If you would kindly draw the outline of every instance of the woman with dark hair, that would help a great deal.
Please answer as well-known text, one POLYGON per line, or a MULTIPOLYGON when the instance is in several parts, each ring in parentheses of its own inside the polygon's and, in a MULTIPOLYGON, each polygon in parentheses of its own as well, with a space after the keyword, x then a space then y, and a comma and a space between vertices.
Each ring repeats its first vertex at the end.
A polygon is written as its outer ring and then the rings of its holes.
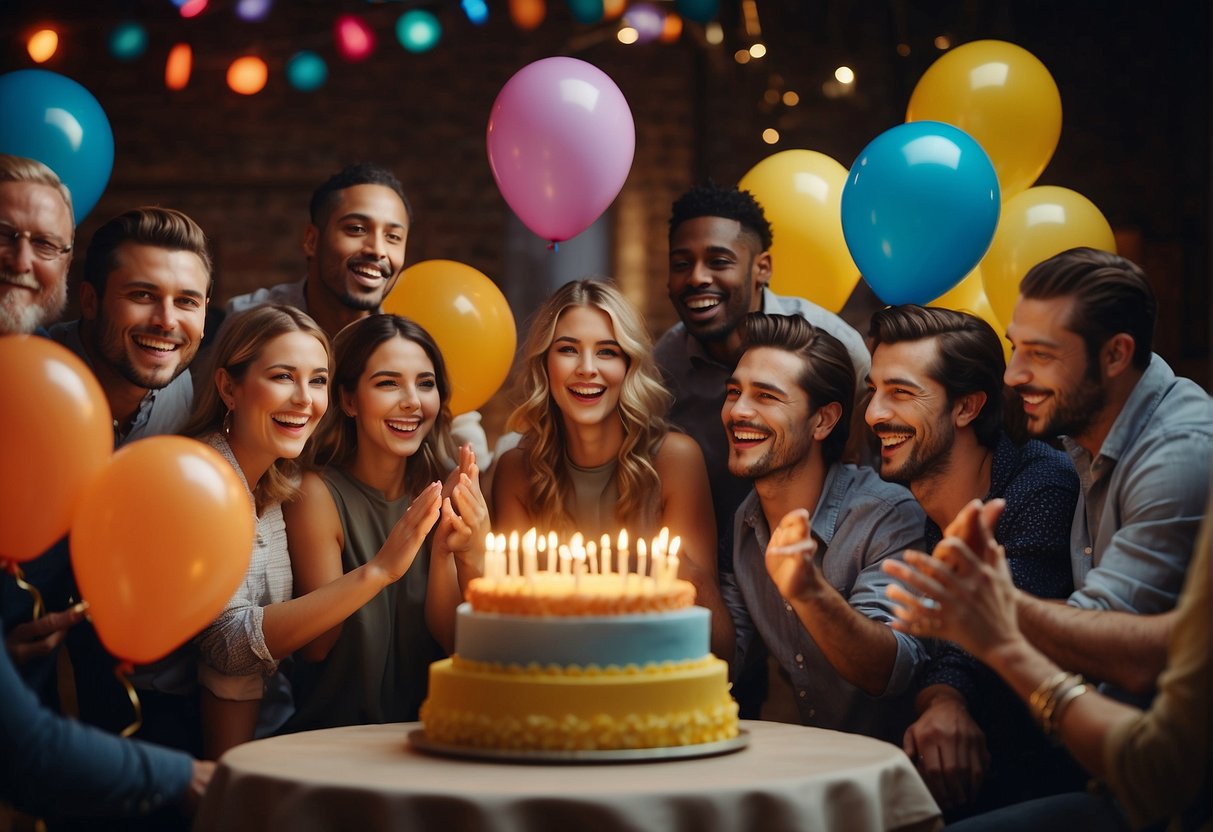
POLYGON ((579 531, 590 540, 625 529, 633 536, 651 537, 663 525, 682 539, 681 574, 696 586, 698 603, 712 611, 712 650, 727 662, 732 660, 733 634, 731 620, 721 600, 716 569, 716 533, 706 468, 701 450, 692 438, 671 429, 665 418, 672 401, 653 359, 652 342, 638 313, 612 284, 583 279, 563 286, 536 311, 522 350, 521 403, 510 417, 508 428, 523 434, 520 445, 499 458, 494 484, 494 524, 503 531, 550 530, 566 535, 579 531))
POLYGON ((391 546, 385 546, 369 564, 321 587, 293 588, 282 505, 297 494, 295 461, 328 409, 330 361, 328 339, 309 316, 292 307, 266 305, 231 318, 212 352, 213 384, 199 386, 190 420, 182 431, 211 445, 234 467, 248 488, 250 507, 257 517, 257 534, 247 575, 223 612, 197 639, 202 659, 199 669, 204 743, 208 756, 217 757, 228 748, 280 727, 290 705, 274 698, 284 690, 275 671, 280 661, 335 626, 404 574, 440 513, 440 482, 426 487, 394 531, 391 546))
MULTIPOLYGON (((316 467, 304 475, 299 498, 285 508, 296 593, 311 592, 355 571, 399 545, 400 519, 429 486, 446 474, 438 460, 454 458, 449 432, 451 392, 442 356, 431 336, 414 322, 396 315, 372 315, 345 328, 335 339, 335 411, 319 430, 309 456, 316 467)), ((476 568, 467 558, 480 554, 489 525, 474 455, 467 445, 459 453, 459 466, 450 479, 433 548, 424 545, 404 565, 404 578, 297 652, 292 678, 297 711, 284 730, 293 731, 338 726, 415 720, 425 695, 429 663, 443 656, 453 640, 454 611, 461 597, 456 566, 468 579, 476 568)))

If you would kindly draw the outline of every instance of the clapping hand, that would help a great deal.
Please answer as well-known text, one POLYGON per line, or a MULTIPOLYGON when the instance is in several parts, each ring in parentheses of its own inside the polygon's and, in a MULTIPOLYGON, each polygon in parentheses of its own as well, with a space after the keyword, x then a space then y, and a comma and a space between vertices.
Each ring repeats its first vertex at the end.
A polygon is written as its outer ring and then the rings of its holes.
POLYGON ((814 563, 818 546, 811 534, 810 517, 806 509, 801 508, 791 511, 783 517, 772 534, 765 553, 765 560, 768 573, 783 598, 790 600, 799 598, 811 590, 821 577, 814 563))

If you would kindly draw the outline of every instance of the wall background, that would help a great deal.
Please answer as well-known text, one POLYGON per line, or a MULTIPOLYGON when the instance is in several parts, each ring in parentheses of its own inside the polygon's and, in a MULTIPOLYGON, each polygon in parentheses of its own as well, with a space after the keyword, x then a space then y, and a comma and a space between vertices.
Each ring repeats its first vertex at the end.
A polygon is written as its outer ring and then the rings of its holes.
MULTIPOLYGON (((75 78, 95 93, 115 129, 116 159, 109 188, 77 233, 83 244, 102 220, 133 205, 157 203, 179 208, 197 219, 214 241, 217 269, 216 300, 301 275, 300 242, 310 190, 346 162, 369 159, 391 166, 410 192, 417 218, 409 238, 408 263, 443 257, 466 262, 492 277, 510 297, 520 324, 546 290, 547 252, 542 241, 520 227, 495 187, 483 148, 486 122, 495 96, 512 73, 539 57, 570 54, 599 66, 614 79, 630 102, 638 132, 632 172, 602 227, 605 257, 578 261, 586 270, 615 276, 658 334, 675 319, 665 297, 666 221, 672 199, 707 176, 730 184, 774 151, 801 147, 822 151, 848 166, 870 139, 904 120, 905 107, 917 79, 940 53, 932 40, 943 33, 956 45, 979 38, 1007 39, 1033 52, 1053 73, 1062 95, 1062 141, 1038 184, 1062 185, 1090 197, 1115 227, 1122 252, 1149 272, 1161 301, 1157 349, 1180 373, 1210 385, 1210 9, 1207 3, 1071 2, 969 0, 854 2, 843 0, 756 0, 768 56, 742 67, 732 59, 744 31, 737 0, 721 0, 724 44, 711 47, 691 23, 676 44, 621 45, 615 39, 616 22, 587 26, 574 22, 562 0, 549 0, 546 21, 532 33, 519 32, 508 19, 505 0, 490 0, 491 18, 482 28, 471 25, 453 2, 423 4, 437 9, 445 29, 441 44, 423 56, 404 52, 393 36, 395 19, 416 1, 280 0, 265 22, 246 23, 234 17, 232 0, 214 0, 200 17, 185 21, 167 0, 8 0, 0 6, 0 72, 34 66, 22 44, 31 26, 53 21, 61 31, 60 53, 43 67, 75 78), (378 51, 366 62, 347 64, 335 56, 330 25, 342 11, 362 14, 378 34, 378 51), (282 72, 288 58, 301 47, 321 52, 330 65, 328 84, 314 93, 293 90, 282 72), (264 92, 248 98, 229 91, 223 79, 229 61, 248 51, 262 56, 271 69, 264 92), (147 26, 150 47, 136 62, 120 63, 107 52, 106 37, 115 23, 130 17, 147 26), (191 84, 180 93, 165 90, 162 71, 169 48, 178 40, 192 43, 195 63, 191 84), (822 90, 839 62, 856 69, 853 94, 832 99, 822 90), (768 87, 796 89, 802 100, 794 109, 763 103, 768 87), (778 145, 764 145, 760 132, 771 125, 783 134, 778 145)), ((491 432, 508 406, 500 395, 488 409, 491 432)))

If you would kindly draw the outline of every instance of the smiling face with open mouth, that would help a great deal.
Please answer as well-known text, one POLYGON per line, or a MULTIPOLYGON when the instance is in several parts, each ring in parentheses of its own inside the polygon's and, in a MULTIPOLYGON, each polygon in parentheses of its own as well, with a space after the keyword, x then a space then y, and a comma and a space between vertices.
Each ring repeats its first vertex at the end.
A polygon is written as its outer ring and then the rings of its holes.
POLYGON ((22 231, 28 232, 30 240, 19 238, 0 246, 0 334, 31 333, 38 327, 54 322, 63 311, 67 296, 67 270, 72 258, 66 254, 47 260, 35 255, 32 239, 60 247, 71 245, 73 226, 71 213, 57 189, 39 183, 0 181, 0 226, 5 234, 22 231))
POLYGON ((756 235, 743 229, 738 221, 719 217, 704 216, 686 220, 674 230, 670 243, 668 291, 671 302, 688 332, 703 342, 719 341, 732 335, 745 315, 760 308, 761 298, 760 288, 769 280, 771 258, 762 251, 756 235))
POLYGON ((755 480, 781 473, 791 473, 800 466, 808 463, 814 439, 809 424, 811 413, 809 398, 799 381, 805 360, 794 353, 770 347, 757 347, 745 351, 726 386, 726 398, 720 415, 729 441, 728 471, 735 476, 755 480))
POLYGON ((405 458, 413 456, 432 429, 441 407, 440 395, 434 364, 420 345, 403 337, 393 337, 379 345, 370 355, 352 396, 342 389, 342 408, 346 414, 355 418, 357 423, 358 447, 405 458))
POLYGON ((398 278, 403 267, 409 223, 407 209, 397 194, 389 187, 373 184, 360 184, 342 190, 322 227, 310 225, 305 233, 304 250, 309 260, 309 281, 318 280, 336 302, 350 309, 369 311, 377 309, 398 278))
MULTIPOLYGON (((269 341, 248 367, 240 381, 220 380, 220 389, 232 413, 229 441, 246 474, 258 470, 263 471, 277 459, 292 459, 299 456, 328 407, 328 354, 323 344, 311 334, 303 331, 291 331, 278 336, 269 341)), ((221 377, 226 377, 226 371, 220 370, 221 377)))
POLYGON ((82 293, 82 316, 91 321, 92 343, 95 353, 108 369, 134 387, 148 389, 162 389, 187 368, 198 351, 204 329, 209 273, 196 253, 127 242, 117 248, 113 257, 117 267, 107 274, 100 299, 91 285, 85 283, 82 293))
POLYGON ((628 370, 627 358, 617 340, 611 317, 600 308, 588 306, 576 306, 565 310, 558 319, 553 334, 553 340, 547 352, 546 366, 552 399, 562 414, 566 424, 596 425, 616 416, 621 387, 628 370))
POLYGON ((906 484, 921 480, 947 469, 955 434, 945 388, 928 374, 938 359, 938 348, 934 339, 925 339, 879 344, 873 354, 868 387, 872 394, 864 417, 881 444, 880 475, 886 480, 906 484))

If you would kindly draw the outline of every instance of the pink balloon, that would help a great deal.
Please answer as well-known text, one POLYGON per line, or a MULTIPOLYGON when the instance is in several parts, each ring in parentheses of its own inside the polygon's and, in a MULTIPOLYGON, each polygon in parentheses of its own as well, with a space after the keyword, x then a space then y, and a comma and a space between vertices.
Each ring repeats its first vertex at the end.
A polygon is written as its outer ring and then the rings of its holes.
POLYGON ((492 108, 487 129, 487 151, 492 172, 504 199, 527 227, 545 239, 557 242, 569 239, 589 227, 615 199, 627 177, 636 147, 634 121, 626 100, 614 82, 599 69, 583 61, 562 56, 538 60, 521 69, 504 85, 492 108))

